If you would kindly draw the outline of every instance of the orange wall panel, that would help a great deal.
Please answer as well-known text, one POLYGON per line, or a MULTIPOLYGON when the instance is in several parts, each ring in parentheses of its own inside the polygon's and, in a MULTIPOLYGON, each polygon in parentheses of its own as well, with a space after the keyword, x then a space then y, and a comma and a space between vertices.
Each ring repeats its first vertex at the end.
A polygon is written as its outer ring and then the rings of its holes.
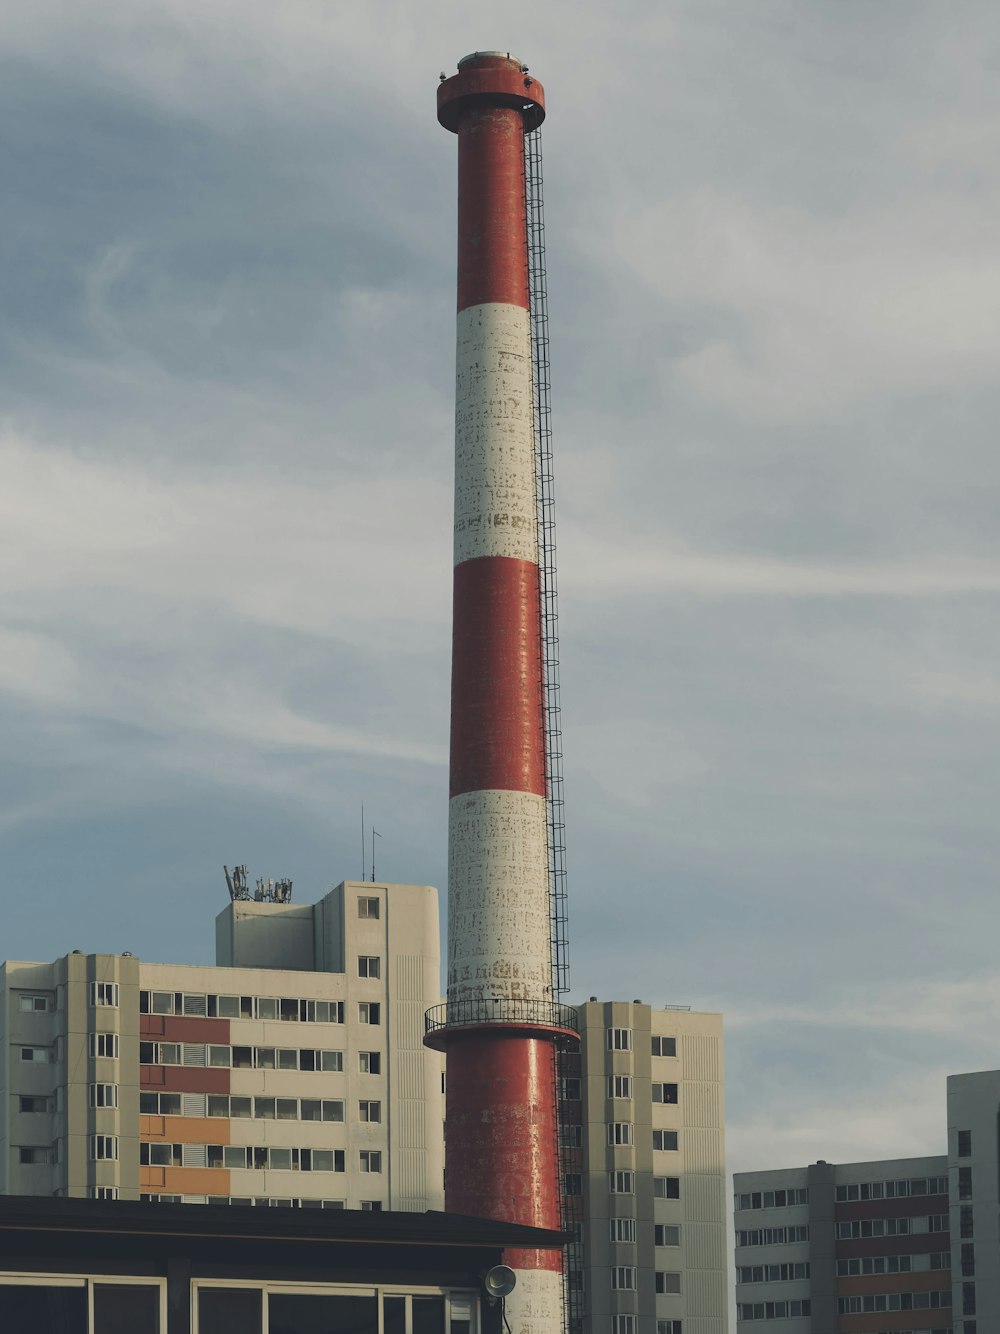
POLYGON ((165 1124, 161 1138, 173 1143, 230 1144, 230 1122, 228 1118, 214 1117, 208 1118, 172 1116, 162 1118, 165 1124))
POLYGON ((170 1167, 163 1170, 165 1177, 164 1189, 167 1193, 190 1194, 207 1194, 225 1196, 230 1195, 230 1173, 228 1169, 220 1168, 207 1169, 201 1168, 170 1167))

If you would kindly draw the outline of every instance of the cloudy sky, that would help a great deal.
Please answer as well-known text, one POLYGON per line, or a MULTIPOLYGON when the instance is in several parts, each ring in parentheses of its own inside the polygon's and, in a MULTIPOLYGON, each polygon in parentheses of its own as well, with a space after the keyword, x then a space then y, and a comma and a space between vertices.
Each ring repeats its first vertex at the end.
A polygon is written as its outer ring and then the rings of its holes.
POLYGON ((226 901, 222 862, 293 878, 300 901, 361 872, 360 803, 379 828, 378 878, 445 884, 456 145, 433 116, 437 73, 477 46, 515 50, 547 86, 546 204, 556 432, 562 655, 574 993, 721 1009, 727 1017, 730 1166, 739 1169, 941 1150, 946 1072, 996 1067, 1000 658, 997 417, 1000 350, 1000 16, 988 2, 731 0, 511 1, 488 20, 467 4, 272 0, 35 0, 5 7, 0 33, 0 282, 0 703, 4 957, 48 959, 74 948, 210 963, 213 917, 226 901))

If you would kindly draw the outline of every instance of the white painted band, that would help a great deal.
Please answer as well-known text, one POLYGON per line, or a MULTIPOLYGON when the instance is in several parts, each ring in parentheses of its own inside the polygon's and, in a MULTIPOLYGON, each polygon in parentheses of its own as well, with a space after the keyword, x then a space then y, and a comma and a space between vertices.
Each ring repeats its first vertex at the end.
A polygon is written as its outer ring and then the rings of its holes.
POLYGON ((544 796, 508 790, 486 790, 452 797, 449 809, 448 1000, 507 998, 552 1000, 551 937, 548 884, 547 808, 544 796))
POLYGON ((485 303, 460 311, 457 319, 454 564, 476 557, 501 556, 538 561, 532 368, 529 312, 521 307, 498 303, 485 303))
POLYGON ((518 1334, 563 1334, 563 1275, 557 1271, 516 1269, 517 1280, 515 1288, 505 1302, 505 1313, 509 1327, 518 1334))

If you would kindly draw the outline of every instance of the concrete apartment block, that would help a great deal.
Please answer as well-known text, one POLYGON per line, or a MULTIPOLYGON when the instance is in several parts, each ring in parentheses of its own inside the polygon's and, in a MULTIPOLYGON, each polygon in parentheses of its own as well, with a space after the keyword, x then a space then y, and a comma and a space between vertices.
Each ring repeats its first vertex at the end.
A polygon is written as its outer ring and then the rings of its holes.
POLYGON ((306 1207, 424 1210, 443 1206, 443 1058, 422 1045, 424 1011, 440 999, 437 894, 430 887, 344 882, 314 906, 233 901, 217 919, 218 967, 154 964, 128 956, 69 954, 51 964, 7 962, 0 972, 0 1190, 6 1193, 157 1199, 194 1202, 290 1202, 306 1207))
POLYGON ((588 1334, 725 1334, 728 1329, 722 1035, 722 1015, 677 1008, 657 1009, 640 1002, 606 1002, 593 999, 579 1008, 582 1043, 580 1062, 580 1180, 569 1172, 568 1189, 582 1192, 582 1268, 570 1277, 582 1297, 583 1325, 588 1334))
POLYGON ((937 1156, 845 1164, 816 1163, 805 1167, 735 1174, 734 1197, 737 1328, 743 1334, 944 1334, 952 1330, 951 1254, 946 1158, 937 1156))

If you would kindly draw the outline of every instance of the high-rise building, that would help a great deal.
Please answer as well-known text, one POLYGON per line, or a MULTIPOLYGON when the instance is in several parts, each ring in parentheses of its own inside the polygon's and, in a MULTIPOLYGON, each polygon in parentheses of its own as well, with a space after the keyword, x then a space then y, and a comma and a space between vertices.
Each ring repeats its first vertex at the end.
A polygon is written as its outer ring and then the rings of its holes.
POLYGON ((952 1329, 952 1291, 947 1158, 936 1156, 843 1164, 820 1161, 807 1167, 735 1174, 734 1193, 737 1330, 753 1334, 949 1334, 952 1329))
POLYGON ((1000 1330, 1000 1147, 997 1140, 1000 1121, 1000 1070, 953 1075, 947 1079, 948 1167, 951 1190, 951 1246, 953 1303, 956 1332, 963 1334, 1000 1330))
POLYGON ((423 1046, 424 1011, 440 997, 437 891, 425 886, 344 882, 314 905, 233 900, 217 920, 217 967, 148 963, 129 955, 71 953, 50 963, 6 962, 0 973, 0 1192, 200 1202, 289 1203, 314 1207, 421 1210, 443 1206, 442 1057, 423 1046))
POLYGON ((722 1015, 679 1008, 658 1009, 640 1002, 605 1002, 594 999, 578 1008, 581 1035, 580 1078, 568 1078, 563 1089, 565 1186, 570 1213, 577 1204, 575 1227, 583 1243, 570 1248, 571 1304, 581 1308, 585 1334, 726 1334, 728 1327, 728 1278, 724 1135, 722 1015))

